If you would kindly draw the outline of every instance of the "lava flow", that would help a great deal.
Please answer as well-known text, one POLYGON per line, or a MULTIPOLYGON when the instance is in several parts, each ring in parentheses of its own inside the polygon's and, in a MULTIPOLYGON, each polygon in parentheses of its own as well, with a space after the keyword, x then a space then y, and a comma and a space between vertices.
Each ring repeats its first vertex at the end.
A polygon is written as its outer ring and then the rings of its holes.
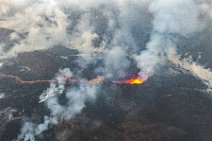
MULTIPOLYGON (((17 76, 13 75, 6 74, 4 73, 0 73, 0 77, 5 78, 13 79, 14 80, 22 84, 27 84, 44 83, 48 83, 55 82, 55 80, 44 80, 46 79, 42 80, 24 80, 21 78, 17 76)), ((104 81, 104 78, 99 76, 98 77, 90 80, 82 80, 72 77, 66 77, 62 79, 64 79, 68 82, 67 83, 71 84, 76 83, 83 83, 94 84, 98 84, 104 81)), ((141 77, 137 76, 137 77, 124 80, 115 80, 111 81, 112 83, 117 84, 123 84, 138 85, 144 83, 144 81, 141 77)))

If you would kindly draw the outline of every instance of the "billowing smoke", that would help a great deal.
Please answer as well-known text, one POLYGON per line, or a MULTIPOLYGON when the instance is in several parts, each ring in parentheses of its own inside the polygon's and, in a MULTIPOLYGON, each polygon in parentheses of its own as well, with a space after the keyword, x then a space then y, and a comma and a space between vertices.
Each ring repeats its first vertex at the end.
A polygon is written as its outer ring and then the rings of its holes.
POLYGON ((53 92, 54 96, 50 96, 45 102, 47 106, 50 111, 51 115, 51 122, 56 124, 57 123, 61 121, 70 119, 71 118, 80 112, 85 106, 85 102, 95 100, 96 96, 96 86, 94 85, 89 85, 85 83, 79 84, 79 86, 78 87, 68 88, 66 92, 65 91, 65 96, 67 100, 67 105, 65 106, 61 105, 58 98, 58 94, 60 94, 64 93, 64 83, 65 85, 64 80, 59 80, 57 85, 51 85, 49 89, 46 91, 47 95, 52 95, 53 92))
POLYGON ((135 57, 138 63, 138 67, 141 68, 140 75, 146 79, 154 73, 158 66, 164 63, 164 59, 169 52, 170 48, 175 48, 176 44, 177 36, 182 36, 186 38, 193 35, 194 33, 199 31, 203 28, 199 18, 199 13, 197 5, 195 4, 193 0, 176 0, 172 1, 166 0, 154 0, 149 7, 150 12, 153 14, 153 19, 152 26, 153 24, 150 40, 146 46, 146 50, 142 51, 141 54, 135 57))
POLYGON ((71 71, 67 68, 66 69, 60 70, 55 79, 56 81, 50 84, 50 86, 42 95, 40 100, 45 101, 46 106, 50 112, 49 116, 44 116, 43 121, 43 123, 39 124, 34 123, 30 121, 28 121, 24 122, 23 126, 21 129, 20 133, 17 138, 16 141, 35 141, 36 136, 47 130, 53 125, 57 124, 70 119, 81 112, 84 107, 86 102, 91 102, 95 100, 96 98, 96 93, 97 87, 94 85, 89 85, 86 83, 79 84, 79 86, 67 88, 65 88, 66 83, 66 79, 64 78, 71 77, 72 75, 71 71), (67 103, 62 105, 59 99, 60 94, 61 95, 64 94, 67 101, 67 103), (41 99, 44 98, 46 99, 41 99))

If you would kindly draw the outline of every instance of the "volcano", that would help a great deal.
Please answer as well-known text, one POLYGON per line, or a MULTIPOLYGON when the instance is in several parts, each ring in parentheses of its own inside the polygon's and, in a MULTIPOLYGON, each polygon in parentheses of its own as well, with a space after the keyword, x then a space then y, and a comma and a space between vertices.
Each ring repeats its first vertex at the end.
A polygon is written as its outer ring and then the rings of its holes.
POLYGON ((212 33, 211 11, 212 3, 208 0, 175 0, 171 1, 165 0, 123 0, 119 1, 109 0, 72 1, 42 0, 1 0, 0 5, 0 141, 136 141, 212 141, 212 100, 211 96, 212 88, 212 59, 211 55, 212 33))

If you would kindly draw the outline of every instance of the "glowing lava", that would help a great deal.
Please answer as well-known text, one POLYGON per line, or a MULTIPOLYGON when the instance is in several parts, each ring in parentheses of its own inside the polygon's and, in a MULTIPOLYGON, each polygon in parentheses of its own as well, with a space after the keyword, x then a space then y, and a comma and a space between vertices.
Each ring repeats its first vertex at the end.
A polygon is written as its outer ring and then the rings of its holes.
POLYGON ((126 84, 132 84, 130 85, 137 84, 142 84, 144 81, 142 78, 138 77, 134 79, 124 80, 125 85, 126 84))
POLYGON ((112 81, 113 83, 118 84, 126 84, 135 85, 139 85, 144 83, 144 80, 140 77, 139 76, 135 78, 131 78, 126 80, 116 80, 112 81))

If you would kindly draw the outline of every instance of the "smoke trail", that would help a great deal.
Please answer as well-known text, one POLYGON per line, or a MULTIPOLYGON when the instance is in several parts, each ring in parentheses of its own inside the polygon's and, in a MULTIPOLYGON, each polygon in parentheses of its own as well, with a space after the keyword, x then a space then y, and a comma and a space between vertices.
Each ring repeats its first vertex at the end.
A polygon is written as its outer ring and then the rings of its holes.
POLYGON ((164 63, 164 58, 169 52, 169 48, 175 48, 176 44, 175 43, 177 38, 175 37, 178 36, 189 37, 190 36, 196 32, 200 31, 202 27, 198 18, 199 14, 198 8, 194 1, 190 0, 176 0, 172 1, 166 0, 155 0, 150 4, 149 9, 149 11, 153 14, 152 31, 150 39, 146 46, 146 50, 142 51, 140 55, 136 56, 135 57, 136 60, 141 71, 139 74, 140 75, 146 79, 154 73, 158 66, 164 63))
POLYGON ((70 70, 66 68, 67 69, 60 70, 58 74, 56 75, 55 82, 51 82, 50 86, 44 93, 46 96, 45 103, 50 112, 50 116, 44 116, 44 122, 40 124, 36 124, 32 122, 28 122, 28 121, 24 123, 20 133, 17 138, 16 141, 22 141, 20 140, 29 141, 35 141, 35 137, 43 132, 47 130, 53 125, 57 124, 63 121, 68 120, 72 118, 76 115, 80 113, 85 106, 85 102, 92 101, 96 100, 96 91, 97 87, 94 85, 89 85, 86 83, 79 84, 79 85, 80 86, 76 87, 65 88, 66 83, 66 79, 63 78, 66 77, 71 77, 72 75, 71 71, 70 70), (59 95, 63 94, 64 92, 65 94, 65 98, 67 99, 67 103, 62 105, 59 100, 59 95))

